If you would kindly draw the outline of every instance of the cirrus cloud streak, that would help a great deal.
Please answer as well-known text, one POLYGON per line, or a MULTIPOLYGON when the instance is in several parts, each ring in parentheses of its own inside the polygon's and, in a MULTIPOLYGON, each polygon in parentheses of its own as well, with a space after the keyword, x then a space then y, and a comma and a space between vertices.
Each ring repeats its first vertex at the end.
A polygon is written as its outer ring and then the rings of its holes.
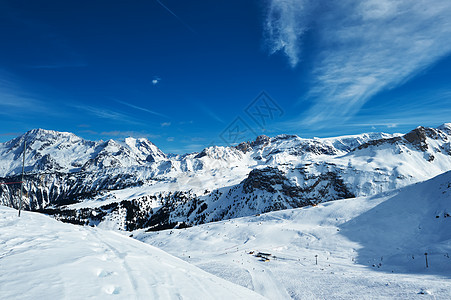
POLYGON ((373 96, 380 92, 400 85, 451 52, 451 2, 447 0, 428 1, 424 0, 411 1, 403 0, 373 0, 361 1, 353 0, 312 2, 308 0, 271 0, 266 23, 266 33, 271 53, 281 51, 286 54, 292 66, 296 66, 301 59, 302 40, 307 30, 312 30, 314 48, 318 50, 314 56, 311 85, 307 97, 312 102, 312 106, 303 116, 301 124, 319 124, 325 121, 342 121, 351 117, 373 96))

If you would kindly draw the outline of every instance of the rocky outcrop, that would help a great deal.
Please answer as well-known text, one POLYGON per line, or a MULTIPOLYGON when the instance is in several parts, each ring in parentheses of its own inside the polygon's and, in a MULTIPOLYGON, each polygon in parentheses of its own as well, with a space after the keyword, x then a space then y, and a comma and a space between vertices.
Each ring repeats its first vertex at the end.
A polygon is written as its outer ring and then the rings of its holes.
MULTIPOLYGON (((137 174, 114 174, 106 172, 100 172, 96 173, 88 172, 81 172, 76 175, 64 173, 53 173, 35 174, 26 174, 24 178, 24 198, 28 199, 23 203, 24 209, 37 210, 53 206, 57 207, 75 203, 98 196, 108 191, 122 189, 135 186, 140 186, 144 184, 144 180, 137 177, 137 174)), ((20 184, 13 184, 9 185, 0 185, 0 204, 12 207, 18 207, 18 203, 20 192, 20 184)), ((11 176, 13 177, 0 178, 0 182, 21 182, 21 176, 11 176)))

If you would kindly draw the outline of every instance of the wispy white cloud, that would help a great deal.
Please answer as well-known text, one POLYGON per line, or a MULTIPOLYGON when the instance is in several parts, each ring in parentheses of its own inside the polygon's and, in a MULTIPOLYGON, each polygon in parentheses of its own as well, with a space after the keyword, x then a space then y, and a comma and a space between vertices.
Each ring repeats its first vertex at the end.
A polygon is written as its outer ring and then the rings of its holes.
POLYGON ((415 95, 406 95, 394 98, 392 102, 362 108, 358 114, 349 119, 348 123, 353 126, 385 126, 388 128, 393 128, 392 124, 398 127, 415 127, 419 125, 435 127, 443 123, 451 121, 451 90, 438 90, 434 91, 426 90, 421 91, 417 91, 415 95))
POLYGON ((127 102, 115 99, 116 102, 132 108, 146 112, 154 115, 166 118, 170 118, 169 117, 163 114, 150 110, 146 108, 141 107, 127 102))
POLYGON ((83 134, 88 134, 94 136, 99 136, 99 138, 120 137, 126 137, 143 138, 154 139, 162 137, 159 135, 143 131, 123 130, 102 131, 102 132, 97 131, 88 129, 86 129, 78 131, 78 133, 83 134))
POLYGON ((124 114, 107 109, 95 107, 84 105, 73 105, 73 107, 77 108, 77 109, 85 111, 100 118, 113 119, 122 119, 126 116, 124 114))
POLYGON ((270 55, 280 51, 286 54, 292 67, 295 67, 298 63, 300 59, 301 47, 301 40, 308 27, 309 20, 308 19, 309 11, 313 6, 311 1, 305 0, 274 0, 269 2, 269 5, 265 25, 265 38, 270 55))
POLYGON ((203 142, 207 140, 205 137, 192 137, 191 140, 193 142, 203 142))
POLYGON ((213 119, 220 123, 225 123, 221 117, 220 117, 214 112, 204 105, 199 103, 198 102, 198 107, 207 115, 213 119))
POLYGON ((12 79, 12 81, 6 78, 10 75, 0 71, 0 115, 7 115, 37 113, 41 113, 52 114, 52 111, 44 101, 39 100, 31 94, 25 91, 18 85, 12 79))
POLYGON ((163 8, 177 19, 180 23, 193 33, 196 34, 197 34, 195 30, 192 28, 176 14, 170 9, 160 1, 158 0, 155 1, 163 8))
POLYGON ((187 145, 181 145, 180 148, 174 151, 172 151, 170 152, 182 154, 189 153, 198 152, 204 149, 205 145, 201 144, 189 144, 187 145))
POLYGON ((99 133, 100 135, 105 136, 124 137, 130 137, 139 138, 144 137, 150 139, 160 138, 160 135, 153 134, 145 132, 133 131, 125 131, 115 130, 113 131, 106 131, 99 133))
POLYGON ((1 99, 0 104, 1 111, 4 113, 10 113, 11 110, 25 109, 27 111, 38 111, 42 109, 42 103, 22 94, 19 94, 6 90, 0 88, 0 95, 1 99))
POLYGON ((294 67, 301 59, 302 39, 307 29, 312 30, 315 49, 319 49, 318 54, 314 55, 312 78, 312 86, 307 97, 314 104, 303 116, 302 124, 319 124, 327 120, 341 121, 346 120, 356 113, 371 97, 383 90, 393 88, 403 83, 451 52, 451 1, 447 0, 430 1, 426 0, 374 0, 360 1, 356 0, 324 1, 319 5, 307 0, 271 0, 266 23, 266 33, 271 52, 282 51, 288 56, 290 64, 294 67))
POLYGON ((155 85, 157 85, 161 80, 161 78, 157 76, 154 76, 152 80, 152 84, 155 85))
POLYGON ((143 125, 142 124, 132 117, 122 113, 101 107, 88 106, 86 105, 71 104, 70 106, 77 109, 88 113, 96 117, 104 119, 107 119, 111 121, 118 121, 126 123, 138 125, 137 124, 143 125))
MULTIPOLYGON (((359 133, 371 131, 389 131, 406 132, 419 126, 424 126, 435 127, 447 122, 451 122, 451 90, 438 90, 436 91, 425 90, 421 91, 417 91, 416 95, 405 95, 396 97, 389 103, 374 103, 370 106, 366 106, 361 109, 359 113, 349 118, 346 123, 336 126, 329 126, 325 129, 318 126, 305 126, 300 134, 306 137, 317 134, 324 137, 354 133, 359 133)), ((289 132, 294 128, 300 128, 298 120, 292 120, 281 124, 280 132, 289 132)))
POLYGON ((23 133, 17 132, 7 132, 5 133, 0 133, 0 136, 18 136, 22 134, 23 133))
POLYGON ((88 129, 84 129, 84 130, 77 131, 80 133, 94 135, 99 135, 99 133, 97 131, 88 129))
POLYGON ((190 121, 179 121, 178 124, 181 125, 187 125, 194 124, 194 121, 192 120, 188 120, 190 121))
POLYGON ((162 128, 163 127, 167 127, 171 126, 171 122, 164 122, 160 124, 162 128))
POLYGON ((33 65, 29 65, 28 68, 33 69, 53 69, 72 68, 80 68, 85 67, 88 65, 87 64, 83 62, 78 62, 75 61, 71 62, 63 62, 53 63, 43 64, 33 65))

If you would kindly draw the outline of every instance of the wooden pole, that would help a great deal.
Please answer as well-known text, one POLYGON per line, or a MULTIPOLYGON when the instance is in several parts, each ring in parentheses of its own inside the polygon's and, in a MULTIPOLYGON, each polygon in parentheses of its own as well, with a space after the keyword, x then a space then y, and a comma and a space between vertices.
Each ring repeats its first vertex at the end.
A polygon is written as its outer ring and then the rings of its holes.
POLYGON ((24 175, 24 167, 25 161, 26 143, 26 139, 24 142, 23 156, 22 173, 21 187, 20 191, 19 208, 18 216, 20 217, 22 206, 23 189, 24 175))
POLYGON ((428 261, 427 257, 428 253, 425 253, 426 267, 427 269, 428 267, 428 261))

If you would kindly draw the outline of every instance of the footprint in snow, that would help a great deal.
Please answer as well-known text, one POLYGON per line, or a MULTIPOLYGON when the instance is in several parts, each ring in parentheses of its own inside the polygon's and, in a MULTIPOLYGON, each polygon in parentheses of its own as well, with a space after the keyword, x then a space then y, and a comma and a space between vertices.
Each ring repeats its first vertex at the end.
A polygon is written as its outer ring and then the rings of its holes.
POLYGON ((111 285, 107 285, 109 286, 105 286, 104 289, 105 293, 112 295, 119 294, 121 290, 121 288, 117 286, 111 285))
POLYGON ((106 261, 110 258, 109 257, 107 254, 103 254, 98 257, 101 261, 106 261))
POLYGON ((100 270, 97 271, 97 275, 100 279, 101 278, 107 277, 113 274, 115 272, 111 272, 100 269, 100 270))

